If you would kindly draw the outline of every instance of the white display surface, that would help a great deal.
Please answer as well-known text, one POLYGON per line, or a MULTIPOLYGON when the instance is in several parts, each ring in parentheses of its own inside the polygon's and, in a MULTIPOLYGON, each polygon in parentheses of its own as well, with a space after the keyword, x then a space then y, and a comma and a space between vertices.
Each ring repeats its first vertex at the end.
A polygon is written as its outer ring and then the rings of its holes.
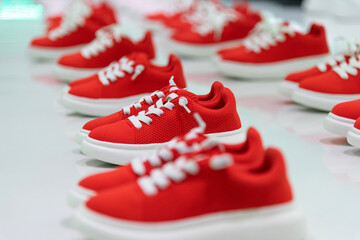
MULTIPOLYGON (((67 206, 66 199, 68 191, 79 178, 92 173, 108 169, 113 166, 87 157, 79 153, 79 147, 75 142, 75 136, 80 127, 90 119, 70 112, 60 105, 59 100, 64 84, 54 78, 51 73, 52 64, 42 62, 33 62, 26 54, 27 45, 32 37, 42 32, 42 20, 5 20, 0 23, 0 130, 0 240, 22 240, 26 239, 47 240, 82 240, 86 238, 74 229, 72 223, 72 210, 67 206)), ((280 80, 260 80, 254 81, 226 79, 219 75, 211 61, 205 59, 199 60, 184 59, 183 63, 190 90, 196 93, 206 93, 213 81, 219 80, 236 95, 240 117, 245 128, 255 126, 261 133, 267 146, 276 146, 283 150, 286 157, 289 175, 297 201, 307 215, 310 239, 319 240, 360 240, 360 149, 356 149, 346 144, 346 140, 325 131, 321 125, 327 113, 314 111, 297 105, 277 93, 280 80)), ((326 19, 319 22, 325 22, 331 35, 335 36, 339 33, 350 35, 360 29, 358 24, 350 28, 347 23, 326 19)), ((301 15, 299 9, 286 9, 271 7, 281 13, 292 14, 297 18, 301 15)), ((164 40, 157 36, 157 42, 161 52, 166 53, 164 40)))

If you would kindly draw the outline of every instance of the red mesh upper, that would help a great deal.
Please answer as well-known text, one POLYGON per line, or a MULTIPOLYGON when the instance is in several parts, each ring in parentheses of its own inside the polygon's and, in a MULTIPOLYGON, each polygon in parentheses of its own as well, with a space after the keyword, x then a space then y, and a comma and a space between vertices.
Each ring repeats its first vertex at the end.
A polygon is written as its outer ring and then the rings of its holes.
POLYGON ((300 88, 321 93, 332 94, 360 94, 360 83, 359 85, 360 77, 360 73, 355 76, 349 75, 349 79, 342 79, 335 71, 331 71, 326 73, 303 80, 300 84, 300 88))
POLYGON ((232 210, 237 210, 268 206, 284 203, 286 203, 292 200, 292 192, 287 177, 283 158, 280 152, 274 149, 267 149, 265 155, 263 165, 256 170, 240 164, 233 164, 222 170, 214 170, 209 167, 209 158, 197 161, 199 168, 199 172, 195 175, 187 175, 184 180, 175 184, 173 182, 166 188, 160 191, 155 195, 151 196, 145 195, 136 182, 104 191, 89 200, 86 204, 88 208, 101 214, 124 220, 150 222, 157 222, 177 220, 206 214, 232 210))
POLYGON ((360 130, 360 118, 356 119, 354 126, 356 128, 360 130))
POLYGON ((298 83, 303 80, 309 77, 315 76, 323 73, 315 66, 316 67, 312 67, 306 70, 296 72, 288 74, 285 78, 285 81, 289 81, 298 83))

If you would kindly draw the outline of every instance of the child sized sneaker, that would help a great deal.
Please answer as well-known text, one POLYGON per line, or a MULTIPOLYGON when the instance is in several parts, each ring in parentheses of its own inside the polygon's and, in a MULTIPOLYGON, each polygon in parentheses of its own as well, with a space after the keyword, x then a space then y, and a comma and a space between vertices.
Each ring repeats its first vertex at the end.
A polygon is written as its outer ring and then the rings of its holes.
POLYGON ((152 170, 148 176, 144 176, 129 184, 104 191, 93 197, 80 207, 76 213, 76 218, 82 231, 90 236, 96 236, 100 239, 139 239, 148 240, 152 239, 163 240, 171 239, 178 240, 196 240, 200 239, 217 240, 222 238, 226 233, 227 239, 249 239, 253 240, 276 239, 298 240, 306 238, 306 230, 304 214, 294 205, 292 190, 287 177, 283 155, 277 149, 266 149, 261 167, 256 168, 240 163, 231 154, 225 153, 206 156, 196 155, 191 159, 178 158, 175 162, 167 163, 161 168, 152 170))
POLYGON ((245 164, 254 166, 258 166, 262 163, 264 152, 262 141, 258 132, 253 128, 249 128, 245 142, 236 144, 222 144, 211 138, 204 135, 202 126, 193 129, 184 136, 174 139, 163 147, 156 151, 153 155, 142 158, 134 159, 130 163, 107 172, 93 175, 82 179, 71 191, 69 197, 69 205, 76 206, 80 203, 99 192, 124 185, 136 181, 139 177, 148 175, 153 169, 158 168, 169 162, 175 161, 178 157, 183 156, 189 157, 190 154, 203 154, 226 153, 231 154, 239 164, 245 164))
POLYGON ((328 131, 336 134, 342 136, 346 137, 348 133, 349 130, 353 127, 355 122, 360 116, 360 100, 355 100, 351 101, 340 103, 334 106, 331 111, 325 119, 324 122, 324 128, 328 131))
POLYGON ((207 127, 205 133, 217 137, 224 142, 232 142, 238 139, 242 131, 240 119, 237 113, 235 97, 229 88, 225 88, 220 98, 217 102, 212 101, 210 105, 198 100, 198 96, 188 91, 182 89, 170 92, 168 95, 158 101, 146 111, 141 112, 135 116, 131 116, 127 119, 111 124, 96 128, 82 141, 81 151, 88 156, 107 162, 117 164, 121 161, 122 164, 126 164, 135 157, 145 156, 152 153, 159 147, 165 144, 175 137, 183 135, 190 131, 190 130, 198 125, 192 114, 198 113, 205 122, 207 127))
POLYGON ((220 50, 217 55, 215 61, 220 72, 227 76, 239 78, 283 78, 291 72, 308 68, 324 60, 327 56, 329 51, 324 27, 316 24, 312 24, 309 31, 301 31, 294 25, 284 22, 280 22, 273 20, 264 20, 262 27, 264 29, 257 34, 251 36, 241 45, 237 47, 220 50))
POLYGON ((106 67, 115 61, 117 61, 122 57, 130 54, 134 52, 142 52, 148 55, 149 59, 153 59, 155 55, 155 52, 150 31, 146 32, 144 36, 140 37, 135 36, 131 36, 118 24, 112 24, 114 25, 107 26, 101 29, 96 32, 96 38, 90 43, 77 52, 62 56, 58 61, 54 68, 54 74, 59 78, 68 81, 85 77, 92 75, 106 67))
POLYGON ((291 97, 293 92, 298 86, 301 81, 307 78, 317 76, 327 72, 332 71, 336 67, 340 65, 344 62, 348 62, 351 57, 358 54, 360 51, 360 43, 356 42, 347 42, 348 47, 347 50, 340 54, 335 55, 330 57, 325 61, 314 66, 308 69, 291 73, 285 77, 284 81, 280 84, 279 92, 286 96, 291 97))
POLYGON ((202 18, 198 23, 193 25, 190 29, 181 29, 175 32, 171 37, 169 44, 170 49, 175 53, 185 56, 194 57, 201 57, 212 56, 220 47, 232 46, 242 41, 261 19, 259 13, 254 12, 245 15, 230 7, 227 7, 217 3, 209 3, 204 3, 206 7, 204 10, 208 13, 202 14, 202 18))
POLYGON ((80 50, 84 45, 90 43, 95 37, 95 32, 105 26, 115 23, 116 20, 113 9, 105 3, 95 6, 89 6, 82 0, 76 0, 78 1, 73 1, 67 13, 63 17, 60 26, 51 30, 44 36, 36 38, 32 40, 28 50, 30 55, 35 58, 55 60, 62 55, 80 50))
MULTIPOLYGON (((169 93, 169 92, 174 90, 179 89, 176 85, 172 77, 170 80, 170 85, 159 90, 150 95, 140 99, 139 101, 130 106, 124 108, 117 112, 107 116, 92 120, 85 124, 81 129, 76 138, 77 143, 81 144, 82 140, 94 129, 98 127, 117 122, 126 119, 133 115, 137 115, 140 111, 145 111, 152 105, 169 93)), ((216 102, 220 99, 223 92, 224 88, 223 84, 217 81, 212 84, 211 89, 209 93, 204 95, 198 95, 199 101, 203 102, 203 104, 212 104, 212 102, 216 102)))
POLYGON ((171 76, 174 76, 177 85, 181 88, 187 87, 184 78, 180 59, 174 55, 170 55, 168 66, 158 66, 151 63, 147 55, 138 51, 128 56, 122 58, 105 69, 85 80, 81 80, 81 84, 72 85, 68 91, 63 94, 62 101, 64 106, 81 114, 93 116, 105 116, 116 112, 123 107, 130 105, 139 99, 148 95, 155 91, 167 86, 171 76))
POLYGON ((314 109, 325 111, 330 111, 336 105, 340 103, 360 99, 360 61, 359 57, 353 56, 348 62, 344 62, 339 66, 334 68, 333 71, 309 78, 306 79, 300 82, 299 88, 296 89, 292 97, 295 102, 314 109))
POLYGON ((347 134, 347 142, 351 145, 355 147, 360 148, 360 117, 358 118, 357 118, 354 124, 350 129, 347 134))

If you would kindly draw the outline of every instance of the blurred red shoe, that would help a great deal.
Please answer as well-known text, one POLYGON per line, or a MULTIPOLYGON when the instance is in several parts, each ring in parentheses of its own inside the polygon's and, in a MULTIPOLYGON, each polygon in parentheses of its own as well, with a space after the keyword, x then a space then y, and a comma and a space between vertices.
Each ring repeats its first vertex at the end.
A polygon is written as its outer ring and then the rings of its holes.
POLYGON ((339 66, 342 62, 348 62, 351 57, 360 53, 360 43, 354 43, 348 42, 348 49, 344 53, 332 56, 326 61, 316 65, 308 69, 292 73, 286 76, 284 80, 281 84, 279 89, 282 94, 286 96, 291 96, 293 92, 298 86, 301 81, 307 78, 315 76, 331 71, 335 67, 339 66))
POLYGON ((259 27, 265 29, 250 37, 241 45, 237 47, 220 50, 217 55, 216 60, 217 66, 221 73, 227 76, 241 78, 282 78, 290 72, 310 67, 326 58, 329 52, 324 27, 314 24, 313 23, 308 31, 302 32, 292 25, 286 22, 267 20, 264 16, 264 22, 259 27))
POLYGON ((215 240, 221 239, 225 234, 228 239, 249 239, 253 240, 276 239, 298 240, 307 238, 304 214, 294 205, 292 190, 287 177, 284 159, 281 153, 276 149, 270 148, 265 151, 261 167, 256 168, 238 161, 232 154, 224 153, 220 154, 198 155, 188 159, 178 158, 175 162, 169 163, 158 169, 152 170, 148 176, 144 176, 129 184, 104 191, 93 197, 80 207, 76 214, 76 218, 80 228, 90 236, 96 236, 100 239, 137 239, 148 240, 152 239, 163 240, 173 239, 178 240, 196 240, 200 239, 215 240))
POLYGON ((130 54, 134 52, 144 52, 151 60, 156 56, 151 34, 150 32, 146 32, 142 39, 132 37, 128 34, 126 34, 122 27, 118 24, 114 24, 100 29, 96 33, 96 38, 90 43, 77 52, 71 53, 60 57, 54 69, 54 74, 59 78, 67 81, 71 81, 75 79, 83 78, 91 75, 101 70, 111 64, 112 62, 117 61, 122 57, 130 54))
POLYGON ((32 57, 46 59, 56 59, 62 55, 68 53, 80 50, 84 45, 92 41, 95 37, 95 33, 98 29, 116 22, 115 16, 112 8, 105 3, 92 7, 86 4, 82 0, 73 1, 73 2, 68 11, 63 17, 61 23, 57 28, 53 29, 44 36, 33 39, 29 47, 29 53, 32 57))
POLYGON ((61 25, 62 20, 62 16, 50 16, 52 17, 47 17, 46 20, 46 26, 47 32, 49 32, 54 29, 55 29, 61 25))
POLYGON ((130 105, 140 98, 148 95, 155 91, 160 89, 168 85, 169 79, 173 76, 177 85, 182 88, 186 87, 184 76, 180 59, 174 55, 170 55, 168 66, 161 66, 153 65, 146 54, 139 52, 136 52, 124 57, 98 73, 91 76, 86 80, 82 79, 80 84, 73 85, 63 94, 62 101, 64 106, 79 113, 92 116, 105 116, 113 113, 119 111, 122 107, 130 105))
POLYGON ((75 206, 92 196, 102 191, 121 186, 134 182, 139 178, 143 176, 148 176, 150 172, 154 169, 162 167, 166 163, 175 161, 179 157, 184 156, 188 157, 195 154, 201 154, 228 153, 234 156, 235 160, 241 164, 245 164, 254 166, 258 166, 262 164, 264 153, 263 145, 260 135, 254 128, 250 128, 247 133, 246 141, 236 144, 222 144, 211 138, 204 135, 202 129, 198 127, 192 130, 184 136, 178 137, 168 144, 161 148, 154 154, 143 158, 135 159, 130 163, 107 172, 93 175, 82 179, 72 190, 69 197, 70 205, 75 206))
POLYGON ((223 6, 219 4, 205 4, 205 10, 206 14, 203 14, 201 21, 190 28, 192 29, 184 29, 176 31, 171 37, 171 41, 169 42, 169 46, 172 51, 180 55, 195 57, 207 56, 211 56, 220 48, 226 46, 233 45, 242 41, 261 19, 259 13, 255 12, 245 15, 231 8, 223 6))
POLYGON ((308 78, 300 82, 299 87, 294 92, 292 97, 295 102, 314 109, 325 111, 330 111, 336 105, 343 102, 360 99, 360 58, 354 56, 347 62, 343 62, 340 66, 336 67, 331 71, 320 75, 308 78))
POLYGON ((348 132, 347 135, 347 142, 351 145, 355 147, 360 148, 360 116, 355 122, 353 126, 348 132))

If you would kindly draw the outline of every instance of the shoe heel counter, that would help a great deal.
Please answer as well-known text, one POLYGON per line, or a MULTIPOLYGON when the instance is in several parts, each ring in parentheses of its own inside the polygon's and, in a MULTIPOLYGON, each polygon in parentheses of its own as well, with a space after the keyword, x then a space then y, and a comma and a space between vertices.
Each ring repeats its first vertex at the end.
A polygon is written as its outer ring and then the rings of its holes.
POLYGON ((227 110, 229 117, 229 119, 232 119, 231 124, 231 130, 241 129, 242 125, 238 112, 237 113, 236 99, 233 93, 230 89, 225 87, 223 93, 223 95, 227 108, 226 112, 227 110))

